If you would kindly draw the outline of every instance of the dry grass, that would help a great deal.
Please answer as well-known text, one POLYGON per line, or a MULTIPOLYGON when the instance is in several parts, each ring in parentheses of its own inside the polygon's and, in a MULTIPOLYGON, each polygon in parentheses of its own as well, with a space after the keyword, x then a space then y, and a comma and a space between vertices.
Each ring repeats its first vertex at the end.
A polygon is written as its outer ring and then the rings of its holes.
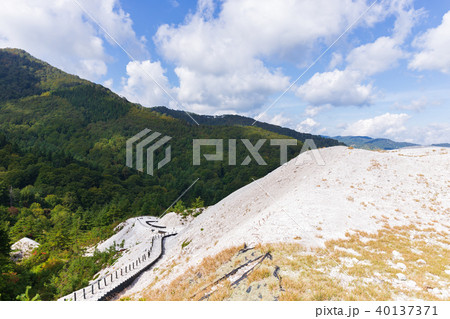
POLYGON ((205 286, 215 280, 216 273, 223 264, 231 260, 231 259, 239 250, 238 246, 225 250, 213 257, 208 257, 204 259, 200 265, 194 268, 190 268, 186 273, 171 282, 171 284, 160 289, 149 289, 144 294, 144 300, 190 300, 194 294, 195 294, 205 286))
MULTIPOLYGON (((406 299, 438 300, 449 299, 450 285, 450 275, 445 272, 450 269, 449 234, 445 232, 437 232, 432 228, 421 228, 416 225, 389 228, 387 224, 379 232, 372 234, 359 231, 348 232, 345 239, 327 241, 325 248, 308 250, 298 243, 283 243, 260 245, 244 253, 239 253, 240 247, 230 248, 213 257, 205 258, 197 267, 189 269, 186 273, 174 280, 168 285, 158 289, 149 288, 144 295, 145 300, 198 300, 207 295, 207 300, 394 300, 400 297, 406 299), (225 274, 248 261, 269 251, 273 259, 267 258, 261 263, 256 265, 238 285, 231 285, 243 272, 221 281, 215 285, 211 285, 225 274), (397 274, 401 272, 406 275, 407 281, 397 280, 397 274)), ((169 271, 177 265, 171 264, 169 271)))

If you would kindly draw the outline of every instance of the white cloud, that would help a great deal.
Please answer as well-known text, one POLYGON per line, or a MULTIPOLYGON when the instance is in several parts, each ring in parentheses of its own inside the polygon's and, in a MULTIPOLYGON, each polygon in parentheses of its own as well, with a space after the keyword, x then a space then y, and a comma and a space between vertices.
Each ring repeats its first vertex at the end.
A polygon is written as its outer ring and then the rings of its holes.
POLYGON ((382 72, 395 66, 399 60, 405 56, 396 39, 384 36, 379 38, 374 42, 362 45, 352 50, 346 57, 347 67, 343 70, 336 70, 315 74, 304 84, 297 89, 297 95, 313 105, 319 105, 328 104, 336 106, 348 106, 352 105, 359 106, 367 105, 371 104, 374 97, 373 88, 372 84, 364 84, 368 77, 377 73, 382 72))
POLYGON ((354 70, 362 73, 363 75, 368 76, 387 70, 395 66, 399 59, 406 56, 400 48, 397 40, 393 38, 384 36, 378 38, 375 42, 362 45, 354 49, 347 55, 346 60, 348 64, 347 67, 350 70, 354 70))
POLYGON ((402 104, 398 103, 398 102, 394 104, 394 107, 401 110, 407 110, 419 112, 422 111, 428 107, 432 106, 436 106, 441 104, 442 103, 436 100, 432 101, 425 97, 421 97, 423 98, 416 99, 407 104, 402 104))
MULTIPOLYGON (((407 34, 409 33, 419 11, 412 9, 412 0, 398 0, 380 4, 380 6, 385 7, 385 12, 378 12, 382 16, 394 15, 397 16, 392 36, 381 36, 371 43, 364 44, 357 47, 350 51, 345 59, 346 63, 346 67, 342 70, 335 69, 331 71, 320 73, 316 73, 304 84, 297 89, 296 94, 307 102, 315 106, 326 104, 337 106, 361 106, 371 104, 375 96, 374 92, 374 88, 370 82, 370 76, 396 67, 400 59, 404 58, 408 55, 402 51, 401 46, 407 34)), ((340 54, 334 54, 330 62, 329 67, 337 66, 342 63, 342 58, 340 54)))
POLYGON ((331 70, 335 69, 337 66, 341 65, 344 60, 343 55, 339 53, 334 52, 332 55, 331 60, 330 60, 328 68, 331 70))
POLYGON ((169 105, 170 101, 168 96, 161 88, 161 86, 166 90, 170 90, 168 80, 164 73, 166 72, 162 67, 160 62, 152 62, 149 60, 144 61, 135 61, 129 62, 126 68, 127 74, 127 78, 122 78, 123 84, 122 90, 118 93, 125 96, 132 101, 136 102, 148 107, 165 105, 169 105), (160 84, 159 87, 155 82, 155 81, 160 84))
POLYGON ((321 134, 327 130, 325 129, 319 129, 320 127, 320 123, 316 122, 315 120, 311 118, 308 118, 306 119, 297 125, 296 130, 299 132, 306 133, 321 134))
POLYGON ((450 123, 434 123, 428 125, 424 128, 420 129, 417 135, 421 138, 421 142, 425 145, 435 144, 442 143, 450 143, 450 123))
POLYGON ((254 61, 255 63, 246 67, 235 69, 231 69, 224 74, 218 75, 210 73, 206 73, 200 74, 193 70, 187 67, 176 67, 175 72, 179 78, 180 84, 178 91, 178 98, 183 102, 189 104, 193 111, 202 113, 219 112, 223 110, 249 110, 263 104, 269 95, 286 88, 289 84, 288 78, 278 73, 272 73, 264 67, 260 61, 254 61))
POLYGON ((269 115, 271 114, 264 113, 257 121, 269 123, 275 125, 281 126, 283 127, 290 126, 291 122, 292 124, 292 119, 288 117, 285 117, 283 113, 278 114, 274 115, 269 115))
POLYGON ((274 58, 284 58, 295 55, 298 60, 298 52, 309 52, 316 43, 329 43, 334 39, 368 7, 366 1, 360 0, 355 1, 345 0, 339 2, 326 0, 290 1, 282 2, 274 0, 261 1, 249 0, 231 0, 223 1, 219 9, 215 7, 213 1, 203 0, 199 2, 197 12, 188 16, 184 24, 176 26, 162 25, 153 39, 164 57, 176 64, 175 71, 179 79, 178 98, 189 105, 190 109, 199 112, 213 112, 219 110, 247 111, 261 107, 271 95, 284 89, 289 85, 289 79, 278 70, 268 67, 265 61, 274 58))
POLYGON ((423 8, 417 9, 414 8, 414 0, 390 0, 389 3, 389 7, 388 12, 396 16, 393 32, 393 37, 400 42, 403 42, 408 35, 410 34, 412 29, 415 24, 421 17, 426 15, 426 12, 423 8))
POLYGON ((113 89, 114 81, 112 78, 108 78, 110 79, 105 80, 102 85, 112 90, 113 89))
MULTIPOLYGON (((109 37, 99 36, 99 28, 88 18, 74 1, 54 0, 41 1, 37 0, 8 0, 2 2, 2 8, 0 12, 0 47, 15 47, 23 49, 35 56, 48 62, 68 72, 93 80, 107 73, 107 63, 109 58, 105 52, 104 38, 110 41, 109 37)), ((128 49, 137 48, 140 52, 144 51, 142 40, 137 40, 132 27, 132 22, 128 15, 121 10, 118 0, 87 1, 80 1, 99 21, 110 33, 120 41, 124 41, 128 49)))
POLYGON ((356 105, 358 106, 370 104, 373 97, 372 88, 371 84, 364 85, 360 83, 363 78, 360 72, 347 70, 333 70, 335 71, 321 73, 317 73, 297 90, 297 94, 309 103, 315 105, 319 105, 330 104, 336 106, 341 106, 356 105))
POLYGON ((395 138, 400 133, 406 131, 405 122, 411 117, 406 113, 396 114, 387 113, 373 118, 359 120, 347 126, 341 135, 354 135, 361 136, 382 137, 386 137, 395 138))
POLYGON ((415 54, 409 64, 409 68, 416 70, 437 70, 446 73, 450 73, 450 11, 443 16, 441 25, 435 28, 430 28, 423 34, 414 39, 413 45, 421 51, 415 54))
POLYGON ((424 145, 428 145, 442 143, 450 143, 450 124, 441 122, 435 122, 419 126, 408 127, 408 130, 402 132, 398 135, 397 140, 401 141, 405 141, 419 144, 424 145))
MULTIPOLYGON (((98 1, 86 0, 78 0, 86 11, 95 18, 95 19, 114 39, 105 34, 104 37, 111 45, 116 45, 115 40, 131 54, 132 54, 135 59, 140 60, 148 57, 148 53, 145 45, 147 40, 144 36, 138 38, 133 28, 133 22, 129 14, 123 11, 120 4, 120 0, 102 0, 98 1)), ((99 33, 103 33, 103 30, 99 29, 99 33)))
POLYGON ((305 110, 304 114, 309 117, 314 117, 321 112, 325 110, 330 108, 332 106, 328 105, 323 105, 325 106, 318 106, 316 107, 312 106, 308 106, 305 110))

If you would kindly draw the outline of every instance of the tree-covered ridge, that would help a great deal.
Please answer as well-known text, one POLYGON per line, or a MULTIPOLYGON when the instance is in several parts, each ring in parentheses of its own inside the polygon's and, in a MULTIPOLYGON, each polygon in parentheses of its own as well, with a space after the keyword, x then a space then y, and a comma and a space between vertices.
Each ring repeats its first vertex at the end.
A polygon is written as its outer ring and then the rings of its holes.
MULTIPOLYGON (((9 141, 23 151, 45 157, 48 162, 40 160, 38 169, 32 164, 22 169, 22 174, 32 170, 32 174, 25 176, 4 167, 8 173, 4 177, 7 187, 22 188, 31 185, 39 188, 40 193, 56 193, 63 198, 69 190, 74 196, 75 204, 84 207, 95 205, 103 205, 127 194, 132 214, 146 213, 154 214, 162 209, 196 178, 200 178, 189 199, 201 196, 207 204, 213 204, 238 188, 250 182, 252 178, 261 177, 279 165, 279 150, 266 144, 261 151, 268 162, 268 166, 257 166, 254 162, 247 166, 229 166, 225 163, 205 163, 200 167, 192 166, 192 138, 217 138, 232 139, 249 138, 254 143, 261 138, 287 138, 257 127, 229 126, 198 126, 189 124, 128 102, 104 87, 83 81, 69 88, 65 86, 55 88, 39 95, 25 96, 21 98, 0 102, 0 131, 9 141), (144 128, 148 128, 172 137, 172 162, 152 177, 141 174, 124 166, 126 140, 144 128), (76 164, 60 167, 66 158, 78 161, 76 164), (14 172, 18 178, 10 178, 14 172)), ((242 161, 247 155, 243 145, 238 143, 238 153, 242 161)), ((290 158, 300 150, 301 144, 290 148, 290 158)), ((22 57, 22 51, 18 51, 18 58, 28 62, 28 56, 22 57)), ((7 50, 1 53, 8 55, 16 54, 7 50)), ((69 75, 65 75, 69 80, 74 78, 69 75)), ((0 87, 0 91, 5 91, 6 87, 0 87)), ((59 71, 46 72, 59 74, 59 71)))
POLYGON ((0 49, 0 102, 34 95, 38 95, 50 90, 65 87, 70 87, 77 84, 90 82, 83 80, 76 76, 70 75, 53 67, 48 64, 33 57, 25 51, 17 49, 0 49))
POLYGON ((307 133, 303 133, 284 127, 254 120, 254 119, 248 117, 237 115, 223 115, 219 116, 201 115, 193 113, 187 113, 183 111, 173 110, 163 106, 158 106, 151 109, 157 112, 174 118, 183 120, 194 125, 194 120, 201 125, 226 126, 232 126, 236 125, 245 126, 256 126, 268 131, 294 138, 303 142, 307 139, 313 139, 317 147, 327 147, 341 145, 346 145, 334 139, 307 133))

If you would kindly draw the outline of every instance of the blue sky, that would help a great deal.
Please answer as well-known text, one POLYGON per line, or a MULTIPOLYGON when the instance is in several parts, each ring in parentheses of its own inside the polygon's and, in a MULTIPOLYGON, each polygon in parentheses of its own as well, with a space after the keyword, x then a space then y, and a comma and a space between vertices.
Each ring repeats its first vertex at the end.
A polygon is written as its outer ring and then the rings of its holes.
POLYGON ((0 47, 18 47, 66 71, 107 86, 117 93, 145 106, 163 105, 204 114, 236 113, 259 118, 264 121, 293 128, 303 132, 327 135, 366 135, 425 144, 450 142, 450 5, 444 1, 393 0, 389 1, 341 0, 305 0, 291 1, 269 0, 209 0, 189 1, 161 0, 157 1, 119 0, 7 0, 0 14, 0 47), (306 69, 307 71, 277 103, 272 104, 306 69), (327 49, 326 53, 308 70, 312 63, 327 49), (122 49, 132 55, 133 61, 122 49))

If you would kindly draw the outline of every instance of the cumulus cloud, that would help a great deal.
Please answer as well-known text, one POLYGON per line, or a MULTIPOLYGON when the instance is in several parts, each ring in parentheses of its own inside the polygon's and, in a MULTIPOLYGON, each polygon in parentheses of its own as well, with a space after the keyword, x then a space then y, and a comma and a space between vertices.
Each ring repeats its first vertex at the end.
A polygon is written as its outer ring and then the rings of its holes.
POLYGON ((442 22, 438 27, 429 29, 423 34, 415 38, 412 44, 421 51, 415 54, 409 64, 409 68, 416 70, 437 70, 446 73, 450 73, 450 11, 443 16, 442 22))
MULTIPOLYGON (((0 47, 14 47, 21 48, 42 59, 68 72, 93 80, 107 73, 107 63, 110 58, 105 52, 105 40, 111 41, 107 36, 99 34, 99 27, 89 19, 78 5, 73 1, 49 0, 45 1, 33 0, 8 0, 2 2, 2 8, 0 12, 0 47)), ((144 52, 143 39, 137 39, 132 27, 132 22, 129 16, 121 9, 118 0, 110 0, 88 1, 79 1, 113 36, 124 43, 132 51, 144 52)))
POLYGON ((122 79, 123 83, 122 89, 119 93, 136 102, 149 107, 154 106, 169 105, 170 101, 167 93, 171 94, 167 77, 165 75, 166 70, 163 69, 160 62, 151 62, 149 59, 144 61, 135 61, 129 62, 126 68, 127 77, 122 79))
POLYGON ((311 118, 308 118, 306 119, 297 125, 296 129, 298 132, 307 133, 320 134, 324 132, 325 132, 326 129, 320 129, 320 123, 316 122, 315 120, 311 118))
POLYGON ((102 85, 110 89, 114 88, 113 87, 114 81, 112 78, 108 78, 110 79, 105 80, 102 85))
POLYGON ((264 122, 275 125, 282 126, 287 127, 285 126, 290 126, 291 122, 292 124, 292 119, 289 117, 284 116, 283 112, 275 115, 270 115, 266 113, 265 113, 257 120, 260 122, 264 122))
POLYGON ((314 117, 318 114, 323 111, 331 108, 331 106, 329 105, 325 105, 321 106, 317 106, 317 107, 312 106, 308 106, 305 110, 304 114, 309 117, 314 117))
POLYGON ((408 130, 402 132, 398 135, 397 140, 405 141, 419 144, 424 145, 428 145, 442 143, 450 143, 450 124, 441 122, 433 122, 425 125, 408 127, 408 130))
POLYGON ((365 76, 369 76, 389 69, 395 66, 399 59, 405 57, 405 53, 401 49, 398 40, 390 37, 382 36, 372 43, 365 44, 353 49, 345 59, 348 63, 347 68, 361 73, 365 76))
POLYGON ((331 70, 332 70, 341 65, 344 60, 343 55, 339 53, 334 52, 332 55, 331 60, 330 60, 328 68, 331 70))
POLYGON ((363 78, 360 72, 348 70, 333 70, 335 71, 314 74, 308 81, 297 90, 297 94, 309 103, 315 105, 320 105, 329 104, 336 106, 358 105, 358 106, 371 104, 370 103, 373 96, 371 84, 364 85, 360 83, 363 78))
MULTIPOLYGON (((392 36, 382 36, 378 38, 373 42, 364 44, 351 50, 345 58, 346 66, 343 70, 336 69, 327 72, 319 73, 315 73, 306 83, 302 85, 296 90, 296 94, 307 102, 315 106, 326 104, 337 106, 347 106, 351 105, 358 106, 368 105, 372 103, 375 95, 373 86, 370 82, 370 76, 393 68, 397 65, 399 60, 407 56, 401 48, 404 40, 414 23, 419 12, 412 8, 412 1, 408 0, 397 0, 389 3, 386 8, 385 16, 390 15, 394 15, 397 17, 392 36)), ((339 54, 333 54, 329 67, 339 66, 342 62, 342 56, 339 54)))
POLYGON ((372 136, 375 137, 387 137, 394 138, 400 133, 406 131, 405 122, 411 117, 406 113, 396 114, 387 113, 373 118, 359 120, 347 126, 342 135, 372 136))
POLYGON ((336 69, 332 71, 314 74, 306 83, 299 87, 296 94, 311 104, 316 105, 330 104, 336 106, 347 106, 351 105, 360 106, 371 104, 374 97, 373 88, 372 84, 364 84, 364 81, 370 76, 386 70, 395 66, 400 58, 406 57, 404 53, 400 48, 398 41, 392 37, 380 37, 374 42, 362 45, 352 50, 346 57, 347 67, 343 70, 336 69))
POLYGON ((86 0, 77 0, 88 13, 103 27, 99 29, 100 34, 104 32, 103 29, 107 31, 108 35, 103 35, 106 41, 113 45, 116 45, 115 40, 130 53, 136 60, 142 60, 148 57, 148 52, 146 48, 146 44, 147 40, 144 36, 140 37, 137 36, 133 28, 133 22, 129 14, 124 11, 121 7, 119 0, 102 0, 98 1, 86 0))
POLYGON ((219 110, 247 111, 261 107, 271 95, 284 89, 289 85, 289 78, 283 75, 280 70, 269 67, 266 61, 275 58, 286 58, 311 49, 316 43, 329 43, 334 39, 368 7, 364 0, 353 1, 347 0, 339 1, 317 0, 280 2, 275 0, 262 1, 248 0, 229 0, 221 2, 221 6, 217 8, 212 0, 201 0, 195 13, 188 16, 185 23, 178 25, 162 25, 153 39, 163 56, 176 65, 175 72, 179 79, 177 95, 180 100, 189 104, 191 110, 199 112, 213 112, 219 110))

